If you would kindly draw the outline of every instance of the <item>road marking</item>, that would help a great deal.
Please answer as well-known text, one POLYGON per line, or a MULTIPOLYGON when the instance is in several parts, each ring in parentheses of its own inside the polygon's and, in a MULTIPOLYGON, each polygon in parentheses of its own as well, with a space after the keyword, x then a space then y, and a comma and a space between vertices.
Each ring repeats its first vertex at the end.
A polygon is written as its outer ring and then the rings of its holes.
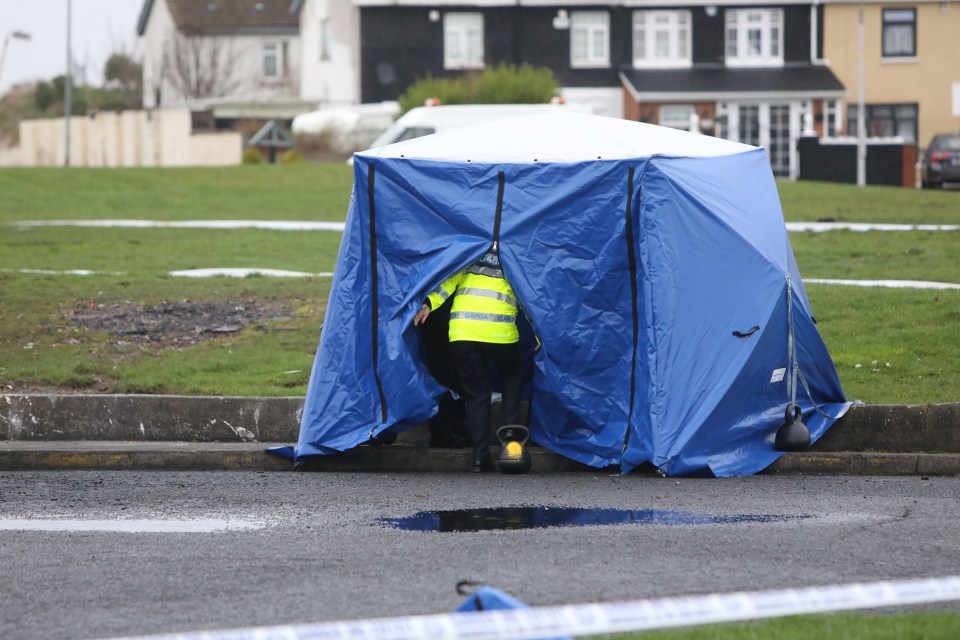
POLYGON ((107 520, 88 520, 44 518, 36 519, 0 519, 0 531, 84 532, 158 533, 214 533, 227 531, 260 529, 264 527, 264 523, 241 520, 207 519, 177 520, 123 519, 107 520))

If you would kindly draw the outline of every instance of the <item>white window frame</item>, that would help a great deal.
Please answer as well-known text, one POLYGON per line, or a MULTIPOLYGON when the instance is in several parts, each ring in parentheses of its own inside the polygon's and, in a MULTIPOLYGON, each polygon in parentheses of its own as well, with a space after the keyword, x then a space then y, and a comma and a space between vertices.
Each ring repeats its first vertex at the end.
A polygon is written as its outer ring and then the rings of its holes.
POLYGON ((444 69, 480 69, 484 67, 484 27, 483 14, 479 12, 445 12, 443 18, 444 42, 444 69))
POLYGON ((784 33, 784 18, 782 9, 760 8, 742 8, 740 9, 727 9, 725 13, 725 58, 727 67, 770 67, 783 65, 784 33))
POLYGON ((692 131, 693 116, 695 112, 693 104, 671 104, 669 105, 661 105, 660 110, 659 125, 686 131, 692 131))
POLYGON ((570 31, 570 63, 572 68, 604 68, 610 66, 610 17, 608 11, 573 11, 570 15, 571 20, 570 31), (583 45, 582 51, 579 44, 583 45))
POLYGON ((268 81, 283 81, 288 79, 290 74, 289 63, 289 42, 285 40, 272 40, 262 42, 261 55, 261 69, 262 77, 268 81), (267 72, 269 62, 272 58, 274 69, 272 74, 267 72))
POLYGON ((281 75, 281 45, 279 41, 266 41, 262 43, 262 68, 261 66, 262 75, 265 79, 272 80, 280 79, 281 75), (273 69, 272 73, 268 71, 271 59, 273 65, 273 69))
POLYGON ((320 18, 318 31, 319 41, 319 60, 324 61, 328 61, 332 59, 331 48, 331 21, 329 17, 320 18))
POLYGON ((692 18, 690 10, 639 10, 633 12, 633 64, 635 68, 685 68, 692 66, 692 18))

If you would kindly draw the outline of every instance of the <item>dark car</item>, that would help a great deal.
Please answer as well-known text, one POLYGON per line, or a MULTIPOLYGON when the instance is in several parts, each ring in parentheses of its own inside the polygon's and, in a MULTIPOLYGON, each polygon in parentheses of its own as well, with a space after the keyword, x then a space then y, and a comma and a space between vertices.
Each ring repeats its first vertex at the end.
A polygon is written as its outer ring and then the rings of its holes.
POLYGON ((953 182, 960 183, 960 134, 939 134, 934 137, 926 151, 923 164, 923 187, 942 187, 944 183, 953 182))

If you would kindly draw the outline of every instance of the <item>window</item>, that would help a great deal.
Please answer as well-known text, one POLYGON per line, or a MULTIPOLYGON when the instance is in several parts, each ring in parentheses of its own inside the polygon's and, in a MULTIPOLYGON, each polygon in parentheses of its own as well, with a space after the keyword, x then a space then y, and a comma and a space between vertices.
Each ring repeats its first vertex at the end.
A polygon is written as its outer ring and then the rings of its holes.
POLYGON ((759 105, 739 105, 738 110, 739 136, 739 141, 749 145, 758 146, 761 144, 760 139, 760 110, 759 105))
POLYGON ((272 42, 263 43, 263 75, 267 78, 274 78, 278 77, 278 68, 279 64, 278 57, 278 52, 279 48, 278 43, 272 42))
POLYGON ((275 42, 265 42, 262 49, 263 55, 263 76, 269 79, 288 78, 288 46, 286 42, 281 43, 275 42))
POLYGON ((484 63, 484 46, 483 17, 481 13, 456 12, 444 13, 444 66, 448 69, 459 69, 482 68, 484 63))
POLYGON ((331 41, 331 26, 329 18, 324 18, 320 20, 319 27, 319 54, 320 60, 331 60, 331 55, 330 47, 331 41))
POLYGON ((659 125, 687 131, 691 130, 691 121, 694 111, 692 105, 663 105, 660 109, 660 120, 659 125))
POLYGON ((691 65, 691 19, 689 11, 634 11, 633 16, 633 46, 635 67, 685 67, 691 65))
POLYGON ((732 9, 725 12, 726 36, 726 61, 728 66, 779 66, 783 64, 783 12, 779 9, 732 9))
POLYGON ((882 14, 883 25, 882 30, 882 57, 916 57, 916 9, 883 9, 882 14))
MULTIPOLYGON (((917 104, 877 105, 865 105, 865 125, 867 137, 888 137, 899 136, 903 138, 905 142, 913 143, 917 141, 918 115, 918 108, 917 104)), ((849 135, 857 135, 857 125, 858 105, 848 105, 847 114, 847 131, 849 135)))
POLYGON ((570 32, 571 36, 571 67, 604 67, 609 66, 609 13, 600 11, 586 11, 582 12, 572 12, 570 32))
POLYGON ((838 135, 838 131, 841 127, 841 116, 839 104, 836 100, 829 100, 824 102, 823 111, 823 115, 824 127, 823 132, 825 137, 834 137, 838 135))

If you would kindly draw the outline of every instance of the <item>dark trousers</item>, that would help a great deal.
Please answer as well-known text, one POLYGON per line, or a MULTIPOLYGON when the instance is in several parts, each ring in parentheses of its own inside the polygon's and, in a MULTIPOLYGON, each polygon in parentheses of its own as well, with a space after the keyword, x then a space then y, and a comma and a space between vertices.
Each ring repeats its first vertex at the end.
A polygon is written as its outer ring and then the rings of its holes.
POLYGON ((500 375, 503 417, 503 424, 516 424, 519 418, 522 383, 522 373, 520 362, 519 343, 500 344, 464 341, 453 341, 451 346, 461 386, 462 395, 465 401, 465 425, 472 441, 474 463, 489 457, 490 410, 492 387, 489 365, 493 364, 500 375))

